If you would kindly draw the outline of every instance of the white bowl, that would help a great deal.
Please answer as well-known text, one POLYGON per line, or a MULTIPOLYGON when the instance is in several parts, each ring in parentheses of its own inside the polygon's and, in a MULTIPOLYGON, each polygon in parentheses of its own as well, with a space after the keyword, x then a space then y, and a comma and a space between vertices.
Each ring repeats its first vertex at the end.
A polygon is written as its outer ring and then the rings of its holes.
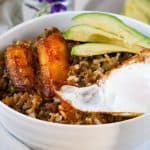
MULTIPOLYGON (((0 120, 4 127, 12 134, 29 146, 36 149, 49 150, 130 150, 136 146, 142 144, 150 139, 150 115, 145 115, 137 118, 122 122, 102 125, 66 125, 42 121, 35 119, 29 117, 15 111, 0 102, 0 120)), ((82 12, 68 12, 66 13, 62 13, 51 15, 43 16, 24 23, 10 30, 6 33, 0 37, 0 48, 1 50, 14 41, 18 39, 30 39, 34 38, 44 31, 42 30, 47 27, 51 27, 55 26, 62 30, 66 29, 68 27, 73 24, 71 18, 77 14, 82 12)), ((150 35, 150 27, 144 24, 133 19, 117 15, 121 19, 128 24, 138 29, 145 34, 150 35)))

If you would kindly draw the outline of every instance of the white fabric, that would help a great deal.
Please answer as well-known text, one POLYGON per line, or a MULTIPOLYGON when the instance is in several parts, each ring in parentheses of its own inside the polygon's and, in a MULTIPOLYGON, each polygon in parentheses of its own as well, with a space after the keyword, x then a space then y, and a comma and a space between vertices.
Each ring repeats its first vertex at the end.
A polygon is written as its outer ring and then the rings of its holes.
MULTIPOLYGON (((24 5, 23 6, 24 2, 27 3, 31 3, 35 5, 39 5, 33 0, 0 0, 0 33, 4 32, 13 26, 23 21, 33 18, 35 15, 35 11, 32 9, 30 9, 24 5)), ((123 6, 124 0, 75 0, 74 10, 95 10, 108 11, 118 13, 122 12, 121 11, 123 6)), ((0 126, 0 150, 30 150, 26 146, 22 144, 18 141, 12 136, 7 133, 1 125, 0 126)), ((134 150, 149 150, 150 148, 150 143, 147 143, 136 149, 134 150)))

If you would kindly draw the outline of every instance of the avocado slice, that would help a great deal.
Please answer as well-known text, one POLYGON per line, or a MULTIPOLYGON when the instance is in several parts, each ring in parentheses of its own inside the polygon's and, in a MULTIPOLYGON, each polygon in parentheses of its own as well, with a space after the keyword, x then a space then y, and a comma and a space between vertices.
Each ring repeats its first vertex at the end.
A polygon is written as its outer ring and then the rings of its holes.
POLYGON ((73 21, 77 22, 77 23, 90 25, 94 27, 98 28, 110 33, 118 36, 123 39, 123 41, 129 45, 133 45, 135 44, 146 48, 150 48, 150 37, 148 37, 144 35, 135 29, 127 25, 122 21, 118 18, 110 14, 102 13, 83 13, 78 15, 74 17, 73 16, 73 21))
POLYGON ((115 35, 108 32, 106 32, 100 29, 87 25, 75 25, 77 26, 73 26, 67 29, 64 33, 64 37, 66 40, 70 40, 84 42, 97 42, 113 44, 119 45, 123 47, 131 48, 139 50, 142 50, 143 48, 139 46, 135 45, 130 45, 126 43, 122 40, 123 39, 115 35))
POLYGON ((74 46, 71 51, 71 55, 74 56, 72 55, 76 56, 80 56, 84 57, 91 56, 99 55, 108 53, 119 52, 127 52, 136 53, 140 52, 136 49, 130 49, 115 45, 111 44, 97 43, 85 43, 87 44, 82 44, 74 46))
POLYGON ((110 43, 112 39, 117 41, 120 40, 121 40, 121 38, 115 35, 108 32, 106 32, 100 29, 98 29, 94 27, 87 25, 75 25, 77 26, 73 26, 67 29, 64 33, 64 38, 68 40, 78 41, 83 42, 108 42, 108 44, 110 40, 110 43))

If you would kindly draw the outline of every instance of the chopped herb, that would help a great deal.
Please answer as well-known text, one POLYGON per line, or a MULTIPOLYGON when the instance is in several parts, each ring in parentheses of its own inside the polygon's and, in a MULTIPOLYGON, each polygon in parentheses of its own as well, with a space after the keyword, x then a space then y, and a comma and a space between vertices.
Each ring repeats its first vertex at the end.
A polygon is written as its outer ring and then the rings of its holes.
POLYGON ((36 42, 30 42, 30 45, 29 46, 33 51, 36 50, 35 43, 36 42))
POLYGON ((16 92, 16 88, 12 86, 9 88, 10 93, 13 94, 16 92))
POLYGON ((112 67, 108 62, 104 62, 102 65, 102 67, 105 71, 109 71, 112 67))

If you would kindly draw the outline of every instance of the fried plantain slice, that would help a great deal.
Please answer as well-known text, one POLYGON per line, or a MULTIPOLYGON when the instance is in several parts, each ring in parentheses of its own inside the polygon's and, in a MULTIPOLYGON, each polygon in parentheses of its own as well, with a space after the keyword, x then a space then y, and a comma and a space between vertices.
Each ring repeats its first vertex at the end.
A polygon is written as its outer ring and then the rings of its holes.
POLYGON ((7 47, 7 48, 5 52, 5 61, 7 70, 11 80, 15 87, 16 87, 21 90, 26 91, 32 89, 34 85, 34 75, 32 67, 32 57, 31 50, 25 45, 14 44, 7 47))
POLYGON ((56 31, 55 31, 51 33, 47 36, 38 40, 36 46, 37 44, 39 62, 40 66, 40 72, 42 88, 42 92, 44 96, 48 98, 54 95, 54 89, 57 89, 63 82, 66 79, 69 68, 69 64, 68 60, 69 58, 68 56, 67 45, 63 37, 60 32, 56 31))

